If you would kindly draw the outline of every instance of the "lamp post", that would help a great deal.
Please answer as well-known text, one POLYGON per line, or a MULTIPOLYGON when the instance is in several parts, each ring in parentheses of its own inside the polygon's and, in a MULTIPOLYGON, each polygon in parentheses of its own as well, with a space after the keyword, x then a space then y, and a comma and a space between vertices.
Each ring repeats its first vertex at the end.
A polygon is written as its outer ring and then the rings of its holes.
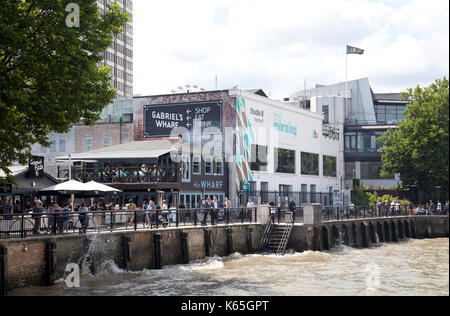
POLYGON ((123 120, 123 116, 121 116, 119 117, 120 127, 120 144, 122 144, 122 132, 123 120))

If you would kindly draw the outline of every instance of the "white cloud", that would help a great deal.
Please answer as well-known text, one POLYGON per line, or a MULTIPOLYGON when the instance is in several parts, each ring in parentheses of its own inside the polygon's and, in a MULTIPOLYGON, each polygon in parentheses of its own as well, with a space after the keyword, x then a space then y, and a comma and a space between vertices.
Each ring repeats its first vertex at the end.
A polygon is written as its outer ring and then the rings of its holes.
POLYGON ((345 80, 345 45, 350 44, 367 50, 365 56, 349 56, 349 79, 368 77, 377 92, 397 91, 418 84, 427 84, 449 73, 449 17, 447 0, 376 1, 360 0, 320 0, 316 1, 276 0, 197 0, 188 2, 179 0, 157 1, 135 0, 134 14, 135 70, 135 93, 146 94, 168 93, 179 85, 188 84, 198 84, 207 89, 213 89, 215 74, 219 75, 219 88, 229 88, 237 84, 242 88, 262 88, 281 98, 303 87, 305 77, 310 87, 317 83, 330 84, 345 80))

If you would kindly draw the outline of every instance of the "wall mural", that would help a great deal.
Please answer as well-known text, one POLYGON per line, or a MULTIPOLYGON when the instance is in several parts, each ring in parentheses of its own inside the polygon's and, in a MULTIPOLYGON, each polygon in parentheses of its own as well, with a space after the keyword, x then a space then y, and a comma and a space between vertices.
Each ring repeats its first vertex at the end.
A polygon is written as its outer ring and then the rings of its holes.
POLYGON ((236 100, 236 110, 237 114, 236 117, 237 121, 236 128, 236 168, 237 172, 236 181, 237 191, 240 191, 242 185, 244 186, 245 190, 250 191, 250 182, 254 182, 254 178, 251 169, 251 146, 256 143, 254 128, 249 119, 247 111, 245 99, 237 97, 236 100))

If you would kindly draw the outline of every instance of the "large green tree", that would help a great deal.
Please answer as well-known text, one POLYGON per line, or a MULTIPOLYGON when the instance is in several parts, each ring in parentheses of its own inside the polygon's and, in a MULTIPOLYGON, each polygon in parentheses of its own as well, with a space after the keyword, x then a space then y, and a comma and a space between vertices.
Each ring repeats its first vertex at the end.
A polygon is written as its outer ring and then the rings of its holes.
POLYGON ((15 161, 26 164, 29 157, 31 144, 39 143, 45 146, 49 145, 48 133, 66 133, 72 124, 83 122, 90 125, 98 120, 102 109, 113 100, 115 92, 110 83, 111 77, 109 68, 97 66, 103 59, 103 53, 111 44, 113 35, 123 31, 123 26, 128 20, 127 14, 116 4, 109 6, 102 15, 96 5, 96 0, 0 0, 0 169, 9 174, 8 166, 15 161), (79 9, 73 8, 74 3, 79 9))
POLYGON ((418 86, 414 89, 409 89, 403 93, 403 97, 410 102, 405 111, 405 121, 401 122, 398 129, 384 134, 379 141, 383 143, 381 150, 383 154, 382 160, 383 164, 382 175, 400 173, 402 182, 405 187, 417 186, 422 193, 426 196, 432 193, 436 187, 441 187, 443 193, 448 196, 449 180, 449 80, 445 78, 437 80, 431 86, 422 88, 418 86))

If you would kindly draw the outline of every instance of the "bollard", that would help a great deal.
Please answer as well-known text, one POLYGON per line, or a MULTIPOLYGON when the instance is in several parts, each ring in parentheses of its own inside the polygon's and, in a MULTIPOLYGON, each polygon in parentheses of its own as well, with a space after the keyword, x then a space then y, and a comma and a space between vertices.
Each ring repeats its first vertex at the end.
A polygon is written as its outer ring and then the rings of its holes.
POLYGON ((181 264, 189 264, 190 260, 189 247, 189 234, 185 232, 180 232, 181 250, 181 264))
POLYGON ((122 236, 122 262, 124 271, 129 269, 129 262, 130 262, 132 257, 131 252, 131 239, 130 237, 122 236))
POLYGON ((8 267, 7 262, 8 264, 8 252, 6 247, 0 246, 0 297, 5 296, 8 294, 8 267))
POLYGON ((233 252, 233 230, 231 228, 227 228, 227 250, 227 256, 230 256, 233 252))
POLYGON ((45 280, 45 284, 46 286, 50 286, 54 285, 54 281, 53 277, 56 269, 56 243, 54 242, 47 242, 46 245, 46 257, 45 255, 46 261, 45 280))
POLYGON ((253 229, 252 228, 248 228, 247 231, 247 254, 253 254, 252 236, 253 229))
POLYGON ((204 231, 205 250, 205 257, 211 257, 211 251, 212 241, 211 239, 212 233, 210 230, 206 229, 204 231))
POLYGON ((153 268, 158 270, 162 269, 163 265, 162 264, 162 238, 161 234, 154 234, 153 237, 153 268))

